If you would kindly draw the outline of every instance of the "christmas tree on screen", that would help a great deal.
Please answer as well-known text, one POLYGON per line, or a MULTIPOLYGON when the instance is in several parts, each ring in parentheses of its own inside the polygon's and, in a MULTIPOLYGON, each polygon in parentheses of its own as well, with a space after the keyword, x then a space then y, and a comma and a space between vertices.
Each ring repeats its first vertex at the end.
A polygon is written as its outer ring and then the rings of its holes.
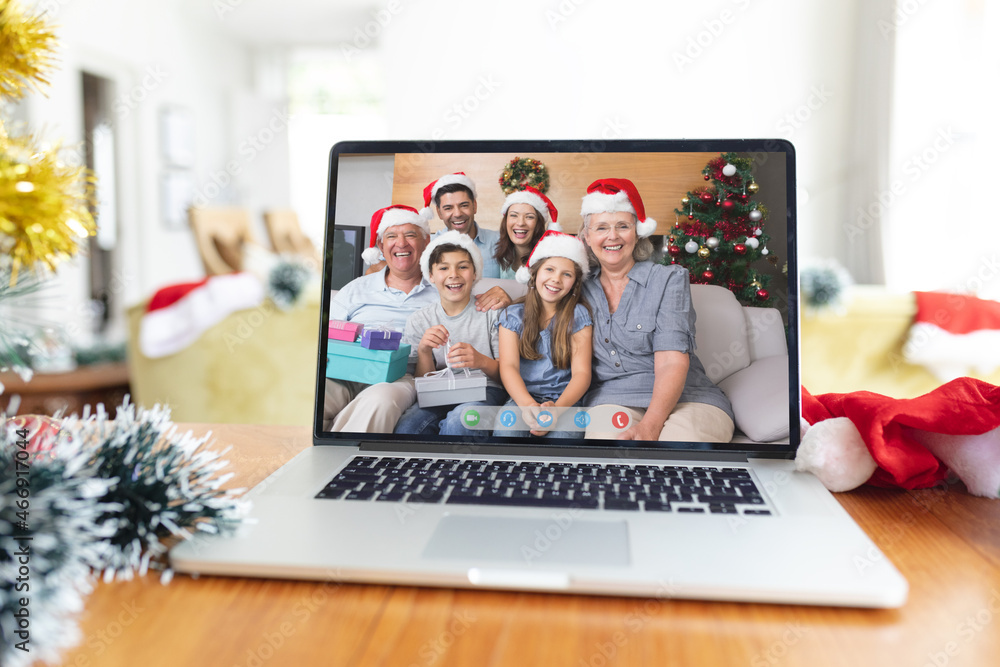
POLYGON ((730 290, 743 305, 767 306, 770 298, 767 288, 771 275, 759 270, 761 260, 777 263, 777 257, 766 248, 769 237, 763 228, 768 215, 766 207, 754 198, 760 188, 753 179, 753 160, 733 153, 724 153, 710 161, 702 171, 705 180, 713 183, 691 191, 681 200, 683 208, 674 210, 678 217, 669 237, 662 263, 667 264, 681 264, 690 271, 690 283, 720 285, 730 290))

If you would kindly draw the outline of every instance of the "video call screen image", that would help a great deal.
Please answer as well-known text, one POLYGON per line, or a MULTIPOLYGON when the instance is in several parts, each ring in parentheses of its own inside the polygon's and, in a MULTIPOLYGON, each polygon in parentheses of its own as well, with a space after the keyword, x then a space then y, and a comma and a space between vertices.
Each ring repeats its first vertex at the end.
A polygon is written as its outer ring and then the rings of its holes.
POLYGON ((756 152, 438 152, 335 154, 326 239, 327 276, 323 327, 328 336, 320 347, 321 434, 332 438, 461 443, 627 446, 631 448, 744 449, 797 442, 797 344, 797 300, 794 277, 794 156, 777 147, 756 152), (372 225, 373 215, 393 205, 411 207, 383 212, 380 225, 372 225), (374 261, 360 263, 360 252, 369 248, 374 261), (437 193, 427 206, 425 190, 437 193))

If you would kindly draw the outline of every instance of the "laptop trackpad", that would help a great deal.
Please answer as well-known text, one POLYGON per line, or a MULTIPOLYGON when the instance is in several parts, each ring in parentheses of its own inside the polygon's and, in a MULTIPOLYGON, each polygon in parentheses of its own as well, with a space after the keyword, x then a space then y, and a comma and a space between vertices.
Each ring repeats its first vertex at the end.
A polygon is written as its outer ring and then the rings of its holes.
POLYGON ((604 521, 582 520, 573 516, 568 512, 557 512, 549 519, 536 519, 451 515, 447 515, 440 520, 421 557, 437 559, 469 559, 479 561, 501 561, 526 565, 543 564, 562 564, 612 566, 622 566, 630 564, 627 523, 623 521, 604 521))

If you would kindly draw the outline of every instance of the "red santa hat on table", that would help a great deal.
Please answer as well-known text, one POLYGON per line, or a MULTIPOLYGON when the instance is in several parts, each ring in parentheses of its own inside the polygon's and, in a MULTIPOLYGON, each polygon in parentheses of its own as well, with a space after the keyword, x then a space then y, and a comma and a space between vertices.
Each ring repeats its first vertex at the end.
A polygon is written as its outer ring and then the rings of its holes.
POLYGON ((474 201, 477 197, 476 189, 474 182, 463 172, 456 172, 441 177, 425 187, 423 192, 424 200, 424 207, 420 212, 421 216, 428 221, 433 218, 433 212, 430 208, 435 196, 440 188, 449 185, 460 185, 467 188, 471 191, 474 201))
POLYGON ((403 205, 393 205, 376 211, 371 220, 371 234, 370 247, 362 253, 363 260, 369 265, 374 264, 379 260, 380 252, 376 245, 376 241, 381 239, 386 230, 394 226, 411 224, 420 228, 425 236, 430 236, 429 224, 421 216, 415 208, 403 205))
POLYGON ((610 212, 628 212, 634 214, 637 219, 637 226, 636 230, 639 237, 648 237, 656 231, 657 223, 654 219, 646 217, 643 202, 634 184, 628 179, 609 178, 597 180, 587 187, 587 195, 583 197, 581 215, 585 216, 597 213, 610 212))
POLYGON ((483 263, 482 254, 472 238, 465 234, 456 230, 451 230, 440 234, 426 247, 420 258, 420 264, 424 278, 430 282, 430 268, 429 263, 432 252, 436 247, 448 244, 458 246, 467 251, 471 258, 474 266, 475 274, 474 284, 483 277, 483 263))
POLYGON ((555 206, 547 196, 532 186, 527 186, 522 190, 516 191, 507 196, 501 209, 501 216, 506 215, 507 211, 511 205, 519 203, 528 204, 535 208, 543 218, 548 230, 563 231, 557 220, 558 212, 555 206))
POLYGON ((519 283, 526 284, 530 281, 531 273, 529 269, 546 258, 555 257, 562 257, 570 260, 577 264, 581 270, 582 275, 587 276, 590 266, 586 248, 581 240, 574 236, 557 231, 550 230, 545 232, 532 251, 525 266, 518 269, 515 276, 519 283))

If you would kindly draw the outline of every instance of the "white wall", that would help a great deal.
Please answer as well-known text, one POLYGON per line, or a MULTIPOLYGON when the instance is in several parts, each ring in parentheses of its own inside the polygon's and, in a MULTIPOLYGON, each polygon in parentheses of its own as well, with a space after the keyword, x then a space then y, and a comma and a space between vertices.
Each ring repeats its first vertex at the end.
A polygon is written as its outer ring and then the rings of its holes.
MULTIPOLYGON (((135 303, 163 285, 204 275, 189 229, 166 229, 160 215, 160 179, 162 171, 159 123, 161 107, 169 105, 187 108, 193 113, 196 140, 195 183, 200 187, 234 155, 232 100, 252 86, 249 51, 219 31, 219 27, 179 9, 175 3, 138 3, 125 0, 89 0, 85 2, 38 2, 39 6, 51 9, 63 49, 47 97, 33 96, 28 102, 28 118, 33 128, 44 131, 45 136, 72 144, 82 142, 81 69, 112 79, 116 85, 114 115, 118 137, 119 179, 119 242, 123 257, 115 287, 125 304, 135 303)), ((70 317, 83 311, 86 291, 85 260, 77 260, 60 271, 60 282, 70 301, 70 317)))
POLYGON ((658 138, 777 137, 790 139, 797 147, 800 194, 799 227, 802 255, 827 256, 841 244, 838 223, 845 218, 844 195, 849 111, 851 107, 854 18, 858 0, 835 3, 807 3, 784 0, 716 0, 703 3, 576 0, 507 3, 487 15, 479 4, 429 0, 418 5, 404 4, 376 38, 384 53, 388 84, 389 135, 393 138, 658 138))

